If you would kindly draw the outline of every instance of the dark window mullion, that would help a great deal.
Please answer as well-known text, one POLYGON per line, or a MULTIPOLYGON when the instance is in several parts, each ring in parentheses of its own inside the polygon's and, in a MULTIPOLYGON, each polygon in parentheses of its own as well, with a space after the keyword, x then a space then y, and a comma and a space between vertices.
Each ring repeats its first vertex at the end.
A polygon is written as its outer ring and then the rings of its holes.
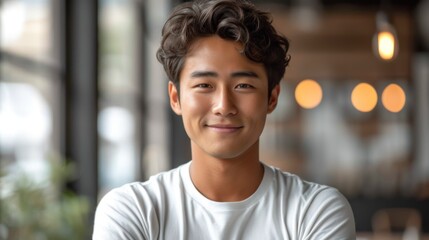
POLYGON ((89 223, 91 225, 97 201, 98 186, 97 181, 98 140, 97 131, 98 97, 98 0, 74 0, 72 1, 64 1, 63 9, 65 11, 63 39, 64 53, 63 59, 65 92, 65 120, 65 154, 68 160, 75 163, 78 177, 71 185, 77 193, 86 197, 90 202, 90 216, 89 223))

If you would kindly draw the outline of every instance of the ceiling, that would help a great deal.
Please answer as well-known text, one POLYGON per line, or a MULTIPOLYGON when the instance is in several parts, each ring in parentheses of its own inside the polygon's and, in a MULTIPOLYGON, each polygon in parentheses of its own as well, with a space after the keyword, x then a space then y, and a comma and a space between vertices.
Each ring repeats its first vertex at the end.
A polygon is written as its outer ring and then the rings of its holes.
POLYGON ((252 2, 257 3, 263 4, 272 3, 280 4, 288 6, 298 3, 310 3, 316 2, 320 3, 324 7, 331 8, 344 7, 348 8, 352 7, 357 8, 378 8, 381 4, 385 5, 389 5, 395 8, 399 7, 402 8, 408 8, 412 10, 417 6, 420 0, 252 0, 252 2))

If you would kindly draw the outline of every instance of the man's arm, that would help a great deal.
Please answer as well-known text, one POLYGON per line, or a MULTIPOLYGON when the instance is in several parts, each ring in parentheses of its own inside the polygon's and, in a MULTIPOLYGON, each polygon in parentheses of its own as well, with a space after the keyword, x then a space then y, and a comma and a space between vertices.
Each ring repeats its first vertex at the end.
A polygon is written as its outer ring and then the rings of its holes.
POLYGON ((301 230, 300 239, 307 240, 354 240, 356 239, 355 224, 352 210, 348 202, 342 194, 337 190, 333 188, 329 188, 320 192, 308 203, 305 216, 302 223, 301 230))
POLYGON ((147 224, 145 220, 142 216, 144 215, 137 198, 129 193, 131 189, 122 187, 111 191, 101 200, 97 207, 94 223, 93 240, 107 240, 111 239, 131 240, 149 239, 147 224))

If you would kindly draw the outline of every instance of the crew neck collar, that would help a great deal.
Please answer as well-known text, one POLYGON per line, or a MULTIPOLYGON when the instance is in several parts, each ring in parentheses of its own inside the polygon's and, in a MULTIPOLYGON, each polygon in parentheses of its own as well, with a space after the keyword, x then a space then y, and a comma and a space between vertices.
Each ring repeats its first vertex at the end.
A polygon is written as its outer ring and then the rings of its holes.
POLYGON ((242 209, 247 208, 252 205, 258 202, 262 196, 266 193, 269 185, 273 178, 273 170, 265 164, 261 163, 264 168, 264 173, 263 178, 256 191, 252 195, 245 199, 241 201, 231 202, 219 202, 211 200, 207 198, 198 191, 192 181, 190 175, 190 167, 192 160, 183 166, 180 173, 185 185, 186 192, 196 201, 203 206, 213 211, 233 211, 242 209))

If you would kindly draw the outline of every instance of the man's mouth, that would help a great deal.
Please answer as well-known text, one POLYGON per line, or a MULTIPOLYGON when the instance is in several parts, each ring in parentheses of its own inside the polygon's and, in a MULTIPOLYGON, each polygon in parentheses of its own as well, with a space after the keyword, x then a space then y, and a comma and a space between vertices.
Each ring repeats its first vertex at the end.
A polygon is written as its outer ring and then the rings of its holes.
POLYGON ((209 129, 213 130, 217 132, 226 133, 230 133, 235 132, 243 128, 243 126, 242 125, 226 124, 207 124, 206 127, 211 128, 209 129))

